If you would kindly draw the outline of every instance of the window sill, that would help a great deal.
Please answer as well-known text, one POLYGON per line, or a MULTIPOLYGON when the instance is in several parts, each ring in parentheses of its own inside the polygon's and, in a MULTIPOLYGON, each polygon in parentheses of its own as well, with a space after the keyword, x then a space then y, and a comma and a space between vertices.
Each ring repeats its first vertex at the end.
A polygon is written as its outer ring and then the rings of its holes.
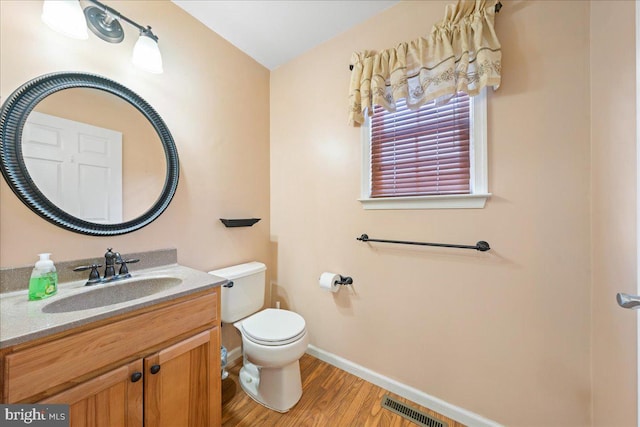
POLYGON ((491 195, 491 193, 484 193, 482 194, 445 195, 435 196, 396 197, 386 198, 364 198, 358 199, 365 210, 385 210, 424 209, 480 209, 484 208, 486 201, 491 195))

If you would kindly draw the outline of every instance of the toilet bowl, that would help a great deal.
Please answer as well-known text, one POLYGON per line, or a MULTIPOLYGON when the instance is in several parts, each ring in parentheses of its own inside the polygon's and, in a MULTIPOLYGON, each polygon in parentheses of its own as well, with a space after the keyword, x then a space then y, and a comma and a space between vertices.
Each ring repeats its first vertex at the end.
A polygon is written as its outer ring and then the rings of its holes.
POLYGON ((299 360, 308 348, 308 338, 304 318, 298 314, 288 310, 267 308, 259 311, 264 303, 265 264, 253 262, 208 272, 229 280, 228 286, 222 288, 221 303, 222 322, 231 323, 240 331, 242 339, 243 366, 240 371, 239 379, 242 389, 253 399, 267 408, 280 412, 286 412, 298 402, 302 395, 302 387, 299 364, 299 360))
POLYGON ((304 319, 296 313, 290 311, 278 309, 266 309, 233 324, 241 332, 243 349, 243 366, 240 371, 240 384, 244 391, 256 401, 271 409, 281 412, 286 412, 298 402, 302 394, 299 360, 306 351, 308 344, 308 337, 305 327, 304 319))

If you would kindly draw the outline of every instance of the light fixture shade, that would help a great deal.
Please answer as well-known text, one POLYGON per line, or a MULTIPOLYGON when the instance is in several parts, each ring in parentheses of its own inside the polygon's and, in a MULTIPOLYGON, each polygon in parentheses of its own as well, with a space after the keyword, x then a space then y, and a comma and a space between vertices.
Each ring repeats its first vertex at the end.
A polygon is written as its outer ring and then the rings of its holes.
POLYGON ((132 62, 137 66, 149 72, 157 74, 163 73, 162 57, 157 43, 154 39, 142 32, 134 47, 132 57, 132 62))
POLYGON ((88 34, 84 14, 78 0, 45 0, 43 4, 43 9, 41 17, 43 22, 47 24, 50 28, 67 36, 78 39, 88 39, 88 34))

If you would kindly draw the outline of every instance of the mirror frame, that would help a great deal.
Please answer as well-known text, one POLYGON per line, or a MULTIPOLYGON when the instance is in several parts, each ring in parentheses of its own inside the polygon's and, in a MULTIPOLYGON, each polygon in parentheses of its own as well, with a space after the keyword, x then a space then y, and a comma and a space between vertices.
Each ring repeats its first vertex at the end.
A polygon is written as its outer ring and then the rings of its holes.
POLYGON ((128 88, 114 81, 98 75, 73 72, 62 72, 43 75, 29 81, 13 92, 3 104, 0 110, 0 169, 7 183, 20 200, 34 212, 46 220, 65 229, 81 234, 97 236, 110 236, 128 233, 139 229, 151 223, 168 207, 177 189, 179 174, 179 163, 177 150, 172 135, 162 119, 150 104, 128 88), (108 92, 121 98, 131 104, 147 118, 156 131, 162 143, 167 164, 167 172, 163 189, 159 197, 150 209, 138 217, 121 223, 107 224, 94 223, 73 216, 59 208, 43 195, 29 175, 22 153, 22 134, 27 117, 41 100, 54 93, 68 88, 92 88, 108 92))

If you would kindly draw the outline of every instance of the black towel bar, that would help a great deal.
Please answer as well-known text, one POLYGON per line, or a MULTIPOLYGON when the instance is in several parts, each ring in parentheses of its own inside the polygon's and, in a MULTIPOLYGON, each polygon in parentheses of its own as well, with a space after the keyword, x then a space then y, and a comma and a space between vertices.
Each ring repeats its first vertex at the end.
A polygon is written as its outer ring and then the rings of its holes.
POLYGON ((474 246, 468 245, 459 245, 451 244, 433 243, 406 241, 375 239, 369 238, 368 234, 362 234, 357 240, 365 242, 379 242, 383 243, 404 244, 412 245, 429 246, 442 247, 453 248, 470 249, 474 249, 483 252, 487 251, 491 249, 489 244, 485 241, 478 241, 474 246))

